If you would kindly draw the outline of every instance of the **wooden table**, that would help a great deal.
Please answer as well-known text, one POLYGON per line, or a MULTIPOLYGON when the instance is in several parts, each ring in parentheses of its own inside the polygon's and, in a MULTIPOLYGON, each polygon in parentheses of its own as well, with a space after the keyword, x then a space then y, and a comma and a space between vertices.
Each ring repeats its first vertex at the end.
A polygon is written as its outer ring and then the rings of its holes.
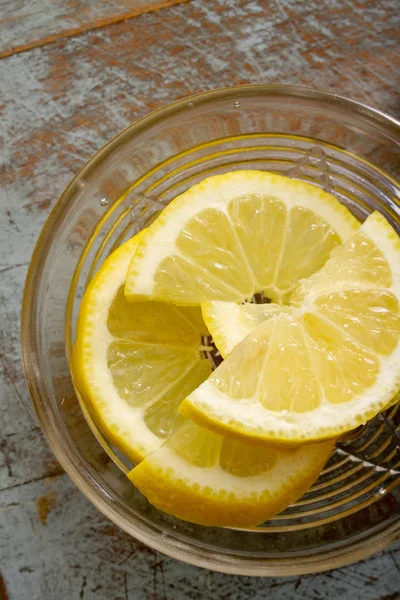
POLYGON ((146 548, 105 519, 71 483, 51 454, 33 413, 23 376, 19 350, 19 310, 24 279, 33 246, 48 213, 62 189, 93 153, 125 126, 150 111, 190 93, 233 84, 276 82, 305 84, 343 94, 400 116, 399 0, 309 0, 122 0, 0 0, 0 36, 2 172, 0 259, 0 353, 0 600, 133 600, 228 599, 233 600, 334 598, 376 600, 400 599, 400 546, 393 547, 363 563, 315 576, 269 579, 228 576, 190 567, 146 548))

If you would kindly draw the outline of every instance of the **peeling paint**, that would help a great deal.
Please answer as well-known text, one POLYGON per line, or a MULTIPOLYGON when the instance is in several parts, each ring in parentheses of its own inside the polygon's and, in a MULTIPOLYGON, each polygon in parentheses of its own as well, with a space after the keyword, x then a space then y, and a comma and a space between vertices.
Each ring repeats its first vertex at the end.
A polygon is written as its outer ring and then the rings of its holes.
POLYGON ((55 503, 56 499, 56 491, 52 491, 44 495, 40 496, 36 499, 37 512, 39 519, 42 525, 46 525, 48 515, 55 503))

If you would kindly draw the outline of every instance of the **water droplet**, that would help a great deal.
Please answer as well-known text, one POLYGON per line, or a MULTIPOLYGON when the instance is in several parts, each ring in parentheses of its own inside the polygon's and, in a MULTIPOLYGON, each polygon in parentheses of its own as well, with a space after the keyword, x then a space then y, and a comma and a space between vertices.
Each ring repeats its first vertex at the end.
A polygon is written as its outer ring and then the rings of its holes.
POLYGON ((239 101, 235 101, 233 105, 235 108, 240 108, 240 103, 239 101))
POLYGON ((194 108, 194 102, 188 102, 187 105, 188 108, 194 108))
POLYGON ((107 206, 109 202, 110 201, 106 198, 102 198, 100 202, 101 206, 107 206))

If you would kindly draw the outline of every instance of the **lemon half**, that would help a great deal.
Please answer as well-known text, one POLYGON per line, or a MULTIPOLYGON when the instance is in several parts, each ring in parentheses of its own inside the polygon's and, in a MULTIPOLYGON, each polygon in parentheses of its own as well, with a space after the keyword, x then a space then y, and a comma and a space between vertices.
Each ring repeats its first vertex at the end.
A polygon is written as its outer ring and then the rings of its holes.
POLYGON ((136 254, 129 267, 125 287, 126 298, 132 302, 149 299, 184 305, 197 305, 204 301, 215 300, 242 302, 260 291, 275 302, 282 303, 302 279, 317 271, 326 261, 333 247, 340 244, 359 228, 359 224, 347 209, 333 196, 313 185, 266 172, 249 170, 233 172, 208 178, 172 201, 140 239, 136 254))
POLYGON ((137 246, 141 233, 110 255, 90 283, 84 295, 80 309, 73 355, 73 375, 75 384, 91 411, 95 421, 114 444, 135 462, 157 449, 180 422, 184 421, 176 411, 180 401, 208 377, 211 372, 211 365, 203 356, 201 349, 202 336, 208 335, 199 307, 180 308, 170 305, 153 302, 145 302, 132 305, 126 301, 123 291, 128 266, 137 246))
MULTIPOLYGON (((301 283, 292 296, 290 311, 277 313, 256 327, 229 355, 207 380, 182 403, 181 410, 184 415, 211 429, 266 441, 301 442, 335 437, 366 422, 387 406, 400 388, 400 239, 380 213, 374 213, 344 245, 333 250, 331 257, 320 271, 301 283)), ((217 339, 223 328, 220 323, 215 335, 217 339)), ((209 320, 211 330, 216 326, 209 320)))
POLYGON ((177 429, 159 450, 149 456, 129 473, 129 478, 154 506, 181 519, 204 525, 239 527, 256 526, 284 509, 304 494, 316 479, 332 451, 334 442, 327 442, 294 448, 273 447, 262 448, 208 431, 188 420, 177 429))

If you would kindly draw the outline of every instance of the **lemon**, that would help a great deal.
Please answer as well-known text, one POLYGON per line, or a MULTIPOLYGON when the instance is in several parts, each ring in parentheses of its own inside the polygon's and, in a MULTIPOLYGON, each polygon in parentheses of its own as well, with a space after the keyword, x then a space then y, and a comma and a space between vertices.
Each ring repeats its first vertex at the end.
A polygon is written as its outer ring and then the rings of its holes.
POLYGON ((203 318, 217 348, 224 358, 232 351, 234 347, 255 329, 260 324, 266 320, 279 313, 290 313, 294 310, 289 306, 282 306, 274 303, 264 304, 254 304, 250 303, 242 304, 238 304, 233 302, 215 301, 210 301, 201 303, 203 318))
POLYGON ((176 430, 160 449, 150 455, 129 473, 129 478, 155 507, 187 521, 212 526, 248 527, 260 524, 302 496, 319 475, 334 446, 332 441, 292 448, 270 446, 262 448, 208 431, 188 420, 176 430))
POLYGON ((202 336, 208 334, 198 307, 179 308, 175 306, 152 302, 147 302, 131 305, 125 299, 123 289, 129 263, 135 252, 140 235, 127 242, 113 253, 104 263, 88 286, 81 304, 77 327, 77 335, 73 356, 73 376, 77 389, 88 404, 96 422, 112 442, 135 462, 157 449, 173 430, 182 420, 177 411, 180 401, 208 377, 211 371, 209 360, 204 359, 201 350, 202 336))
POLYGON ((335 437, 364 423, 388 405, 400 388, 400 239, 380 213, 374 213, 343 246, 335 248, 324 267, 307 280, 302 282, 292 296, 290 312, 279 312, 256 327, 229 355, 207 380, 184 401, 180 408, 183 414, 212 429, 267 441, 301 442, 335 437))
POLYGON ((275 302, 283 304, 300 280, 317 271, 326 261, 332 249, 350 236, 360 225, 337 199, 313 185, 266 172, 249 170, 232 172, 207 178, 171 202, 146 232, 141 236, 135 256, 129 267, 124 291, 128 300, 134 302, 146 299, 157 300, 182 305, 197 305, 205 301, 215 300, 241 302, 260 292, 275 302))

